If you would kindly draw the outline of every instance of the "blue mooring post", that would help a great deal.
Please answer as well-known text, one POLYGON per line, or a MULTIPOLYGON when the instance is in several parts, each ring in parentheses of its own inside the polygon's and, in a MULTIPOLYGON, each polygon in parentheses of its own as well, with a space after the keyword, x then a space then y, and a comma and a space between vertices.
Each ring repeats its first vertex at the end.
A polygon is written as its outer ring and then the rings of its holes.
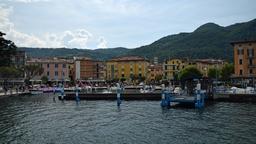
POLYGON ((75 88, 76 100, 77 104, 80 100, 79 96, 79 92, 78 85, 77 84, 75 88))
POLYGON ((201 84, 198 82, 196 89, 196 100, 195 107, 198 108, 203 108, 204 106, 204 96, 201 92, 201 84))
POLYGON ((169 107, 171 102, 171 93, 165 89, 164 83, 162 86, 162 93, 161 106, 164 107, 169 107))
POLYGON ((64 86, 62 84, 61 89, 61 99, 64 100, 64 86))
POLYGON ((117 83, 117 106, 119 107, 121 103, 121 95, 120 97, 121 93, 121 88, 119 83, 117 83))

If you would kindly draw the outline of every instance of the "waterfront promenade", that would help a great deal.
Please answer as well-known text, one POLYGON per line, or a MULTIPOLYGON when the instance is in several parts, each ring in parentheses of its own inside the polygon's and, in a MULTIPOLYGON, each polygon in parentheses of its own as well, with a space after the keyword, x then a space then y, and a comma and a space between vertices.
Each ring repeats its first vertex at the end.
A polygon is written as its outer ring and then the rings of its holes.
POLYGON ((19 91, 14 91, 13 89, 12 93, 10 90, 6 92, 6 93, 1 91, 0 94, 0 98, 3 97, 9 96, 22 95, 30 94, 30 92, 28 91, 23 91, 25 92, 19 91))

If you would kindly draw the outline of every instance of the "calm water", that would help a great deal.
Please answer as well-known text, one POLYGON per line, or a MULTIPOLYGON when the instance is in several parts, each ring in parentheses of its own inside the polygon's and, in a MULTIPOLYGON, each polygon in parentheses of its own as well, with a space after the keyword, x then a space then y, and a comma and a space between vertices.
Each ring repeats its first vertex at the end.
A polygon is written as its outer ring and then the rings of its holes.
POLYGON ((213 104, 200 111, 193 109, 161 109, 159 101, 127 101, 123 102, 120 109, 116 108, 116 101, 81 101, 79 105, 72 101, 68 101, 62 102, 57 99, 55 103, 51 96, 25 96, 21 97, 0 98, 0 143, 36 144, 41 143, 64 143, 68 144, 89 143, 107 143, 111 144, 118 143, 154 143, 223 143, 256 143, 256 104, 219 103, 213 104))

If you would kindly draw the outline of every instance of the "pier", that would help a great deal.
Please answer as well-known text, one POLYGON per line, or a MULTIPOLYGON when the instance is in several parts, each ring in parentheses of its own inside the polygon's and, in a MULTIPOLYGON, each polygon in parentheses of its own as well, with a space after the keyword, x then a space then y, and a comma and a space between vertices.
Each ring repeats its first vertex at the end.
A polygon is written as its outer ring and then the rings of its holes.
MULTIPOLYGON (((124 100, 157 100, 155 101, 161 100, 161 93, 121 93, 121 99, 124 100)), ((117 98, 117 93, 79 93, 79 96, 80 100, 116 100, 117 98)), ((75 100, 76 98, 76 94, 74 93, 66 93, 64 97, 64 100, 75 100)), ((61 96, 59 96, 59 99, 61 99, 61 96)))
POLYGON ((225 102, 247 102, 256 103, 256 94, 214 94, 213 99, 214 101, 225 102))

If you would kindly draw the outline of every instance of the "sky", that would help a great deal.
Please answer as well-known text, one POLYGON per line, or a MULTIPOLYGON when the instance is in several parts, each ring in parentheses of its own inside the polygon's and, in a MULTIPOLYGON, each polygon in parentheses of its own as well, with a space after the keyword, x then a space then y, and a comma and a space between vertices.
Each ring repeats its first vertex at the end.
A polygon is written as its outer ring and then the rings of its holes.
POLYGON ((182 32, 192 32, 201 25, 209 22, 213 22, 222 26, 227 26, 236 23, 246 22, 256 18, 256 0, 0 0, 0 31, 6 33, 5 38, 12 40, 18 47, 38 47, 61 48, 59 47, 89 49, 121 47, 134 48, 149 44, 165 36, 175 34, 182 32))

